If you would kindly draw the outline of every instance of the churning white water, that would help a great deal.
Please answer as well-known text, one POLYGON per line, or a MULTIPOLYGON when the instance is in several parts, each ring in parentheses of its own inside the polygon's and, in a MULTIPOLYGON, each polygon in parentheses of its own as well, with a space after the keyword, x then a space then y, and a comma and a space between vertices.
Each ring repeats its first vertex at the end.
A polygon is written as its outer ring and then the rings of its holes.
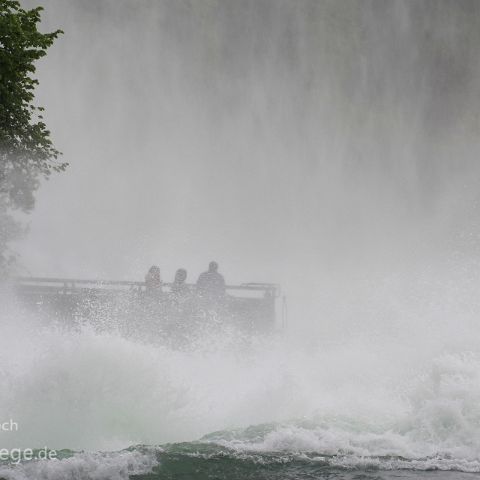
POLYGON ((7 447, 41 447, 115 451, 135 444, 158 445, 168 442, 191 441, 207 435, 206 439, 242 452, 316 452, 320 455, 338 455, 336 461, 345 464, 364 458, 383 457, 383 467, 400 468, 404 461, 424 469, 430 465, 480 472, 480 355, 474 285, 469 268, 460 270, 449 279, 421 276, 407 286, 402 279, 390 279, 378 284, 375 294, 356 305, 357 318, 347 321, 348 329, 342 329, 341 323, 326 336, 298 330, 292 318, 288 330, 272 337, 245 342, 234 332, 206 336, 190 348, 179 349, 133 339, 88 323, 74 329, 48 323, 13 309, 2 315, 3 330, 0 340, 0 412, 19 423, 18 432, 0 433, 1 443, 7 447), (252 434, 250 427, 260 429, 252 434), (458 288, 463 277, 463 289, 458 288))

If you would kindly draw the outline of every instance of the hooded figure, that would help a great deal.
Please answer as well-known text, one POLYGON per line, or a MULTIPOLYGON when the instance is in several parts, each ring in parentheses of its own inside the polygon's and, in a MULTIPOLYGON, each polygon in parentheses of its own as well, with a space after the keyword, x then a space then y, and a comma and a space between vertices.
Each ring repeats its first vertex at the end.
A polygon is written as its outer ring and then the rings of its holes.
POLYGON ((162 283, 160 273, 160 267, 153 265, 148 271, 145 277, 146 293, 150 295, 156 295, 162 293, 162 283))
POLYGON ((174 281, 171 287, 171 293, 178 297, 183 297, 189 294, 189 288, 185 282, 187 277, 187 271, 182 268, 177 270, 174 281))
POLYGON ((214 300, 219 300, 225 296, 225 281, 222 275, 218 271, 218 265, 215 261, 211 261, 209 265, 208 271, 201 274, 197 282, 197 291, 200 296, 203 297, 214 300))

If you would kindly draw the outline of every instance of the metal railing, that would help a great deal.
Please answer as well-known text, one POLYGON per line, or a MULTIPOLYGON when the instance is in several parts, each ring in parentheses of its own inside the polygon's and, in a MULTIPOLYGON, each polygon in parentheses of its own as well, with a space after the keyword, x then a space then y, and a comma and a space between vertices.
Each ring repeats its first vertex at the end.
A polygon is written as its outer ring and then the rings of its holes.
MULTIPOLYGON (((14 284, 31 289, 37 288, 46 291, 53 290, 57 293, 61 291, 67 292, 96 289, 99 290, 113 290, 132 289, 143 290, 145 287, 145 282, 121 280, 84 279, 72 278, 40 277, 27 277, 23 276, 14 278, 14 284)), ((254 292, 267 294, 276 297, 280 296, 280 288, 278 284, 262 283, 246 283, 239 285, 226 285, 227 292, 254 292)), ((170 289, 173 284, 172 282, 162 283, 162 287, 170 289)), ((196 289, 196 284, 186 284, 192 290, 196 289)))

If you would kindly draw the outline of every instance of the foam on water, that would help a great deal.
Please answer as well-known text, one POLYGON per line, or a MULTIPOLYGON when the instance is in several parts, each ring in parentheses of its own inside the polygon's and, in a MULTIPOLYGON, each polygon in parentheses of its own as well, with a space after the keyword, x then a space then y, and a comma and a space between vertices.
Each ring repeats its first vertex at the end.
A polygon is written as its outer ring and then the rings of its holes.
MULTIPOLYGON (((245 342, 236 331, 198 338, 194 346, 180 349, 127 336, 92 324, 70 329, 19 312, 13 307, 2 312, 2 335, 0 339, 0 414, 6 419, 13 418, 19 425, 19 432, 0 432, 1 447, 87 450, 56 462, 39 462, 3 468, 2 475, 17 479, 29 469, 38 469, 37 478, 56 478, 57 471, 86 471, 85 461, 93 472, 77 478, 126 478, 131 464, 146 472, 159 458, 145 450, 120 451, 132 445, 163 445, 169 442, 193 442, 182 455, 195 455, 200 445, 211 445, 215 455, 220 452, 234 459, 250 459, 322 462, 334 467, 350 468, 368 465, 388 469, 480 471, 480 358, 475 308, 458 309, 458 296, 455 303, 443 302, 440 309, 417 308, 423 318, 397 310, 395 318, 401 316, 401 325, 385 317, 383 322, 363 315, 361 323, 349 322, 350 329, 329 337, 291 333, 245 342), (118 451, 114 454, 87 453, 101 451, 118 451), (103 466, 116 473, 103 474, 103 466)), ((386 305, 390 301, 384 291, 381 299, 386 305)))
POLYGON ((0 478, 7 480, 29 480, 33 478, 37 480, 62 480, 66 478, 73 480, 127 480, 129 476, 150 471, 156 463, 155 454, 142 451, 123 451, 114 453, 76 453, 63 460, 27 462, 14 466, 8 465, 0 467, 0 478))

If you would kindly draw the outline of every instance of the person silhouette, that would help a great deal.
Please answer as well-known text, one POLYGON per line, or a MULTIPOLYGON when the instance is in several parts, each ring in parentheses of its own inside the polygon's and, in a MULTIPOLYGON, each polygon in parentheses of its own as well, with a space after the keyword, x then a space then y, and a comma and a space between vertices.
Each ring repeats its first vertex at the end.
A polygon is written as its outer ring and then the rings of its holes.
POLYGON ((213 300, 221 300, 225 295, 225 281, 223 276, 218 271, 218 265, 216 261, 211 261, 207 272, 203 272, 198 279, 196 284, 198 296, 213 300))
POLYGON ((160 272, 160 267, 153 265, 148 271, 145 277, 145 281, 146 293, 153 296, 158 295, 162 293, 162 284, 160 272))
POLYGON ((178 298, 186 296, 189 292, 189 288, 185 282, 187 277, 187 272, 184 268, 179 268, 176 272, 174 281, 171 287, 171 292, 174 296, 178 298))

